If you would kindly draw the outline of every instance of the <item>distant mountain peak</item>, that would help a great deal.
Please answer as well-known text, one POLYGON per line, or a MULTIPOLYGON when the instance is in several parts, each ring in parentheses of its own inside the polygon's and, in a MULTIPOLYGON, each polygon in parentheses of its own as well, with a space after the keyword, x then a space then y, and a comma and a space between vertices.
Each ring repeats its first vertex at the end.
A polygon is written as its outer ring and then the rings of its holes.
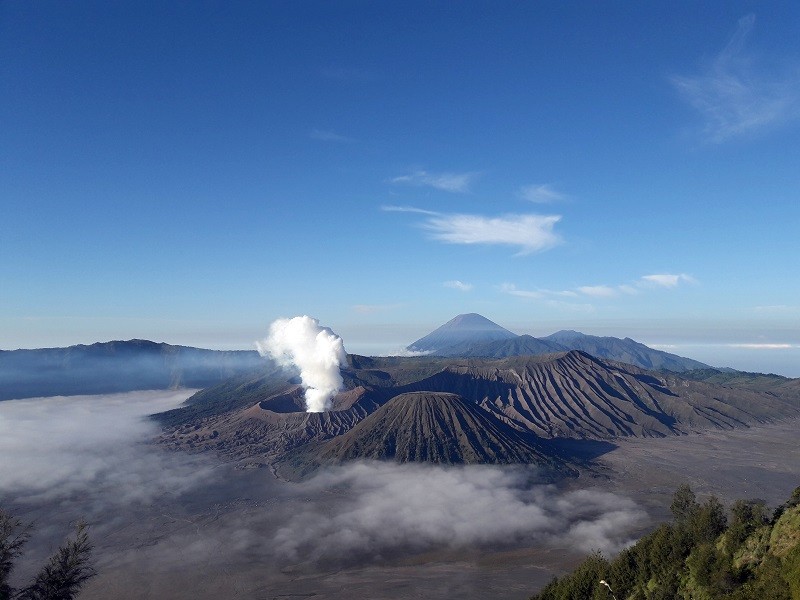
POLYGON ((475 330, 501 330, 510 333, 512 333, 487 318, 477 313, 466 313, 457 315, 438 329, 449 328, 467 328, 475 330))
POLYGON ((574 330, 561 330, 543 338, 541 338, 558 342, 564 340, 572 340, 587 337, 587 335, 581 332, 574 330))
POLYGON ((458 315, 429 334, 411 344, 408 349, 414 351, 433 352, 458 345, 490 342, 515 338, 516 334, 504 328, 483 316, 476 313, 467 313, 458 315))

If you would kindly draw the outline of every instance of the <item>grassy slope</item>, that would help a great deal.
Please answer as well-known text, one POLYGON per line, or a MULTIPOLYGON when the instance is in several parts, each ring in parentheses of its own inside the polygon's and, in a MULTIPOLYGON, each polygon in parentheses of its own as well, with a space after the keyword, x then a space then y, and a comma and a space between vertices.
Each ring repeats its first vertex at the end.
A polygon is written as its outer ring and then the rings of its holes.
POLYGON ((694 519, 662 526, 610 561, 598 554, 591 555, 571 574, 553 581, 531 600, 595 600, 611 598, 609 591, 599 584, 600 580, 608 581, 617 600, 655 600, 678 598, 700 600, 800 600, 800 488, 797 488, 788 502, 779 508, 771 519, 759 517, 743 525, 735 517, 715 535, 711 535, 707 507, 714 503, 710 501, 699 507, 694 519))

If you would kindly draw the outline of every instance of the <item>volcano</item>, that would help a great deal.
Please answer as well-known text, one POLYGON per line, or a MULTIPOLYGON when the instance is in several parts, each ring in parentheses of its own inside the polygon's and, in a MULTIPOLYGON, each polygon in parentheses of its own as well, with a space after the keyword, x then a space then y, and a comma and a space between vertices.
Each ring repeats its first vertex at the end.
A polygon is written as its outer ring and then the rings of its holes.
POLYGON ((359 459, 453 463, 526 463, 564 467, 550 440, 554 438, 611 442, 622 437, 658 437, 741 427, 800 416, 800 398, 790 380, 773 385, 769 391, 754 389, 752 382, 734 387, 689 379, 674 373, 651 372, 625 363, 599 359, 578 350, 539 356, 525 356, 491 360, 431 357, 348 357, 349 366, 341 371, 346 388, 333 399, 333 410, 323 413, 302 413, 302 390, 293 379, 236 380, 198 392, 185 406, 160 418, 168 427, 161 440, 170 447, 194 450, 212 450, 229 459, 257 459, 271 464, 292 462, 304 471, 308 465, 359 459))
POLYGON ((396 462, 427 462, 443 464, 508 463, 522 463, 552 466, 561 463, 553 457, 553 451, 543 440, 516 430, 496 418, 473 402, 465 399, 457 394, 425 391, 404 393, 393 398, 346 433, 325 444, 317 454, 325 463, 357 459, 392 460, 396 462))
POLYGON ((518 337, 513 333, 479 314, 470 313, 458 315, 429 334, 419 339, 408 346, 408 350, 415 352, 422 352, 443 355, 458 355, 474 345, 501 340, 508 340, 518 337))

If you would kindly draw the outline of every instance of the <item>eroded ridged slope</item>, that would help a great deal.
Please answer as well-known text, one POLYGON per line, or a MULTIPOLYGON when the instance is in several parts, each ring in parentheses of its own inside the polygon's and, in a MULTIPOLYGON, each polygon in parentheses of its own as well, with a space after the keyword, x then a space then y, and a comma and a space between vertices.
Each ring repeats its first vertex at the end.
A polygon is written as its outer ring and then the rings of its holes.
POLYGON ((396 396, 343 435, 327 443, 317 454, 322 461, 338 461, 360 459, 393 460, 397 462, 425 462, 445 464, 480 463, 523 463, 553 466, 560 464, 546 444, 533 436, 520 433, 492 416, 480 407, 456 394, 427 392, 412 392, 396 396))
POLYGON ((711 428, 731 428, 800 414, 794 403, 766 394, 687 381, 676 377, 661 377, 625 364, 601 361, 579 351, 546 357, 510 359, 482 365, 470 364, 454 365, 409 387, 458 393, 477 402, 485 409, 513 426, 547 437, 559 436, 601 438, 624 436, 661 436, 711 428))

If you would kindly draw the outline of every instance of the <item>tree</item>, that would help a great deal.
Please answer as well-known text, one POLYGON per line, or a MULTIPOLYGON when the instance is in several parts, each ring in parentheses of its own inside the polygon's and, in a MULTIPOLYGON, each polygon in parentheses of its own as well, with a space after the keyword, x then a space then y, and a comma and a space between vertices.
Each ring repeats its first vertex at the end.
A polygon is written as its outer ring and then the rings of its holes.
POLYGON ((7 600, 12 597, 13 589, 10 585, 9 578, 14 566, 15 561, 22 553, 22 548, 27 541, 29 536, 30 526, 23 526, 22 522, 0 509, 0 600, 7 600))
POLYGON ((695 544, 709 543, 713 543, 719 535, 725 531, 727 523, 727 519, 724 507, 716 496, 711 496, 698 509, 689 522, 689 526, 693 540, 695 544))
POLYGON ((696 500, 696 496, 688 484, 681 484, 674 493, 670 509, 677 524, 682 525, 686 524, 694 515, 699 510, 700 506, 696 500))
POLYGON ((735 502, 731 509, 731 522, 728 528, 727 535, 727 541, 728 551, 732 553, 736 551, 753 532, 759 527, 767 523, 767 513, 765 501, 758 499, 753 500, 739 500, 735 502))
POLYGON ((96 575, 91 558, 93 547, 88 536, 88 526, 82 522, 77 525, 74 538, 67 541, 49 560, 30 585, 20 590, 16 590, 10 585, 9 578, 16 561, 22 554, 22 548, 29 538, 31 525, 23 526, 19 520, 0 510, 0 600, 71 600, 76 597, 84 583, 96 575))

